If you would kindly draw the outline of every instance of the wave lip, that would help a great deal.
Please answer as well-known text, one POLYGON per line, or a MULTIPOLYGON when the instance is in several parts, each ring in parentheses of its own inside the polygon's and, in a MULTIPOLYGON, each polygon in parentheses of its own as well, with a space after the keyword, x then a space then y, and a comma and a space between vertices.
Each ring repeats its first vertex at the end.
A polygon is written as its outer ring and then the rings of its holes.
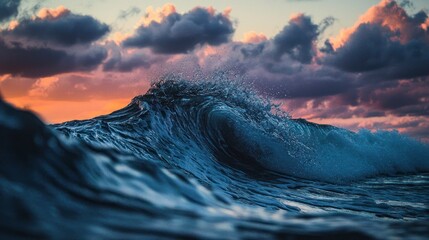
POLYGON ((362 130, 356 133, 343 129, 327 125, 319 125, 300 119, 292 119, 285 114, 273 114, 273 106, 266 100, 259 97, 252 91, 232 83, 194 82, 175 80, 167 80, 155 84, 146 95, 137 98, 149 115, 153 116, 158 126, 155 133, 167 122, 170 129, 180 128, 176 136, 169 136, 171 142, 182 142, 181 136, 187 136, 209 148, 216 157, 251 168, 257 165, 267 169, 291 176, 329 182, 343 182, 360 180, 370 177, 389 174, 425 172, 429 171, 429 146, 396 132, 380 131, 373 133, 366 130, 362 130))

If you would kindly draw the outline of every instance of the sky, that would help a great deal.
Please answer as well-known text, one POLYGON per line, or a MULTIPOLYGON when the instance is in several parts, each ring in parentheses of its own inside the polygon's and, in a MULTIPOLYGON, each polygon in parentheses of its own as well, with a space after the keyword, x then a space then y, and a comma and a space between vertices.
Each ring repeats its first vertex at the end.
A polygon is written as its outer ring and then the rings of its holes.
POLYGON ((428 16, 429 0, 402 1, 384 0, 341 1, 327 0, 180 1, 106 0, 83 1, 49 0, 42 1, 24 0, 0 0, 0 91, 3 98, 17 107, 32 110, 48 123, 54 123, 77 119, 85 119, 108 113, 124 106, 135 96, 146 92, 152 80, 168 73, 191 75, 197 70, 209 74, 220 70, 233 71, 243 76, 245 84, 249 84, 263 95, 271 98, 294 118, 305 118, 313 122, 330 124, 354 130, 365 128, 372 130, 397 130, 418 139, 429 142, 429 20, 428 16))

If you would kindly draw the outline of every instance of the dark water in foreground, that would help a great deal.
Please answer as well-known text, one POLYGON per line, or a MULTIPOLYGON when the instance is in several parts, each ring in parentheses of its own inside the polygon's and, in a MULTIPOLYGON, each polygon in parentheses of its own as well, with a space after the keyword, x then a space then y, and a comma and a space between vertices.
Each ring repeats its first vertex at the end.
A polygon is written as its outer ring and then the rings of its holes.
POLYGON ((0 239, 132 239, 155 238, 260 239, 270 238, 291 239, 311 239, 321 237, 328 239, 426 239, 429 235, 429 146, 394 132, 376 132, 362 131, 355 133, 331 126, 314 124, 301 120, 293 120, 282 114, 273 114, 272 106, 249 91, 229 83, 170 81, 157 82, 146 95, 136 97, 128 106, 111 114, 84 121, 73 121, 47 127, 31 113, 17 110, 0 100, 0 239))

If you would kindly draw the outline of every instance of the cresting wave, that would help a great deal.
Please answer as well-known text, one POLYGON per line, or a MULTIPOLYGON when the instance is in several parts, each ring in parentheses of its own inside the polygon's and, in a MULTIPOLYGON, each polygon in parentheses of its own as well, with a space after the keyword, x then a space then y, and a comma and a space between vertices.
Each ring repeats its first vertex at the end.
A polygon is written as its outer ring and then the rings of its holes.
POLYGON ((301 119, 292 119, 252 91, 228 80, 206 81, 187 81, 168 77, 154 84, 146 94, 134 98, 128 106, 113 113, 88 120, 68 122, 47 127, 30 113, 18 110, 0 101, 0 152, 1 156, 0 181, 1 203, 0 236, 31 238, 55 238, 67 236, 90 239, 96 237, 118 239, 156 236, 166 238, 194 237, 203 238, 238 238, 285 237, 310 238, 314 236, 336 237, 381 238, 403 236, 422 238, 427 234, 427 192, 429 184, 429 146, 395 132, 380 131, 375 133, 365 130, 356 133, 332 126, 314 124, 301 119))
MULTIPOLYGON (((270 102, 259 97, 253 92, 229 81, 219 82, 193 82, 182 80, 165 80, 155 84, 145 95, 137 97, 125 108, 107 116, 103 116, 86 122, 70 122, 56 127, 61 131, 63 128, 77 130, 71 132, 78 133, 89 142, 100 142, 120 146, 131 151, 130 147, 136 136, 116 137, 108 135, 109 131, 96 131, 97 138, 83 126, 98 123, 103 124, 107 127, 114 123, 116 131, 123 133, 129 131, 131 127, 136 128, 133 132, 139 138, 147 138, 147 132, 151 132, 148 142, 152 148, 167 155, 171 150, 183 151, 190 145, 190 156, 196 151, 207 157, 251 170, 261 171, 261 167, 288 175, 308 179, 340 183, 385 174, 408 173, 429 171, 429 146, 395 132, 378 131, 374 134, 365 129, 357 133, 331 126, 314 124, 301 119, 291 119, 285 114, 273 113, 273 107, 270 102), (80 132, 75 128, 84 129, 86 132, 80 132)), ((206 160, 196 159, 197 162, 206 160)), ((184 156, 182 151, 179 155, 184 156)))

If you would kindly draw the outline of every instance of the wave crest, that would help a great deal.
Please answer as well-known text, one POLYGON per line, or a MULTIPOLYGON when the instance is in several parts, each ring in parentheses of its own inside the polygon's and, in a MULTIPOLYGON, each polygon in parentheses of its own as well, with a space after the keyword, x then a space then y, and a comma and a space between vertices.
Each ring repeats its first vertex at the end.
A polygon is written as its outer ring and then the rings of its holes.
MULTIPOLYGON (((128 146, 127 142, 134 141, 139 138, 149 138, 155 143, 147 143, 152 149, 165 155, 174 151, 182 152, 186 149, 192 154, 198 151, 203 157, 194 160, 196 164, 206 163, 208 158, 244 168, 249 171, 261 172, 261 166, 268 170, 296 177, 331 182, 353 181, 373 176, 389 174, 429 171, 429 149, 427 145, 395 132, 381 131, 373 133, 367 130, 362 130, 357 133, 332 126, 315 124, 301 119, 293 119, 280 111, 266 99, 260 97, 252 90, 232 81, 226 80, 188 81, 173 76, 154 83, 146 94, 135 98, 130 105, 123 109, 106 116, 95 118, 94 121, 100 121, 117 126, 119 119, 135 130, 131 135, 128 129, 117 129, 121 132, 132 136, 118 140, 112 139, 99 133, 104 139, 97 139, 105 143, 113 143, 117 146, 128 146), (171 145, 170 149, 165 149, 165 144, 171 145)), ((86 129, 84 122, 75 122, 74 124, 86 129)), ((70 127, 70 123, 63 126, 70 127)))

